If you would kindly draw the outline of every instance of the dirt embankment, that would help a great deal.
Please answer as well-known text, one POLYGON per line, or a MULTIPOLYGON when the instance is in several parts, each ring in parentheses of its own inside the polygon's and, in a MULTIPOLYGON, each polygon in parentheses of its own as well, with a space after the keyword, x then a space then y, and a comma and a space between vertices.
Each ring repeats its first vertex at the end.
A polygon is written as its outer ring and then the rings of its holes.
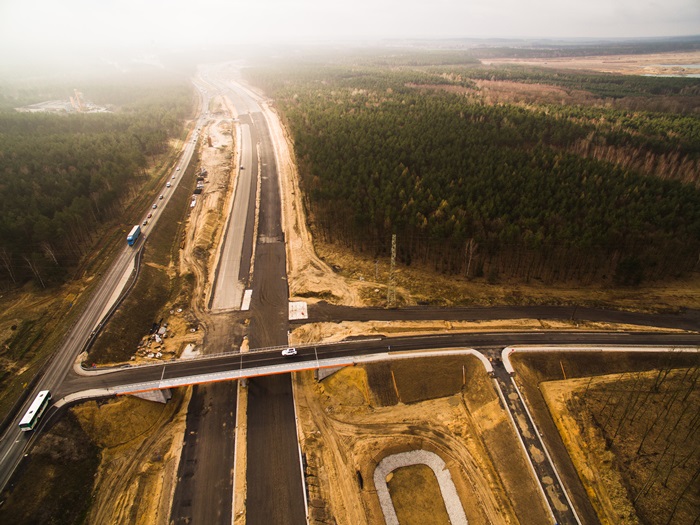
POLYGON ((213 272, 216 264, 217 242, 225 225, 224 220, 229 200, 232 196, 233 180, 236 162, 234 136, 235 130, 232 126, 231 119, 233 115, 225 99, 215 95, 211 101, 209 114, 212 118, 201 131, 202 143, 199 152, 199 174, 204 169, 202 194, 194 196, 195 202, 188 220, 185 237, 181 244, 180 273, 191 272, 195 275, 193 297, 193 305, 199 316, 205 312, 214 277, 213 272))
POLYGON ((274 110, 261 99, 260 104, 268 124, 277 155, 277 162, 281 189, 283 226, 286 237, 287 259, 287 272, 291 299, 311 301, 320 300, 351 306, 360 306, 364 304, 362 299, 363 289, 369 285, 347 279, 338 274, 318 256, 308 227, 303 205, 296 164, 293 154, 292 140, 287 134, 274 110))
MULTIPOLYGON (((405 451, 423 449, 439 454, 449 468, 469 523, 544 523, 547 517, 524 459, 514 443, 516 438, 482 365, 474 357, 429 359, 406 362, 382 363, 365 367, 347 367, 318 384, 309 373, 295 375, 295 392, 301 428, 301 446, 308 463, 306 474, 309 490, 312 524, 328 523, 333 518, 339 524, 360 524, 383 523, 383 516, 373 484, 374 467, 387 455, 405 451)), ((419 491, 420 487, 414 486, 407 489, 419 491)))
POLYGON ((163 404, 127 397, 103 403, 91 402, 85 403, 72 409, 84 430, 101 449, 101 459, 93 492, 94 499, 88 518, 87 523, 134 524, 149 525, 168 522, 185 426, 186 411, 190 396, 190 389, 176 390, 169 403, 163 404))

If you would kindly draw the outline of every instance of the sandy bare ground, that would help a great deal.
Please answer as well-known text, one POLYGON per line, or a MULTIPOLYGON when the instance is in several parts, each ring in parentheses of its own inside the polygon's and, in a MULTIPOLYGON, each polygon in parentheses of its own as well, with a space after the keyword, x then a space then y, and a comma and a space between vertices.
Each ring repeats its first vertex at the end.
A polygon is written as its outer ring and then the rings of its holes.
POLYGON ((166 523, 169 518, 186 421, 186 415, 191 389, 182 389, 168 405, 131 398, 122 398, 100 405, 93 401, 81 405, 73 409, 82 427, 101 448, 101 459, 93 492, 94 500, 86 523, 133 524, 148 525, 166 523))
POLYGON ((543 508, 539 505, 533 480, 529 480, 524 460, 505 453, 507 442, 515 437, 486 374, 482 371, 469 387, 460 394, 408 404, 383 407, 372 403, 364 369, 359 367, 347 367, 320 383, 314 380, 311 373, 295 374, 295 392, 301 429, 301 445, 308 463, 306 472, 309 491, 311 524, 318 524, 331 517, 338 523, 355 525, 383 523, 383 513, 372 481, 375 468, 384 457, 391 454, 413 450, 425 450, 436 453, 445 461, 455 483, 456 489, 470 524, 497 524, 522 522, 535 523, 546 518, 543 508), (517 484, 520 494, 517 498, 508 496, 517 484))
POLYGON ((232 196, 234 168, 236 162, 233 139, 235 131, 231 126, 232 113, 229 108, 228 102, 217 96, 213 98, 210 108, 211 121, 201 130, 202 142, 199 152, 200 159, 199 167, 207 170, 208 173, 202 194, 196 196, 196 203, 188 220, 186 236, 182 244, 179 270, 181 274, 191 271, 195 276, 195 285, 193 293, 193 305, 198 315, 204 315, 207 308, 206 302, 211 292, 213 277, 213 270, 217 265, 218 245, 225 222, 222 216, 232 196), (208 145, 210 139, 212 146, 208 145))
POLYGON ((603 523, 637 523, 633 506, 629 500, 620 475, 612 466, 614 459, 611 452, 606 449, 603 436, 590 425, 584 432, 580 427, 575 417, 566 406, 575 393, 584 390, 592 384, 611 383, 617 377, 601 376, 593 378, 584 378, 542 383, 540 386, 564 442, 585 486, 591 501, 603 523))
POLYGON ((696 74, 700 72, 697 68, 689 68, 684 66, 695 64, 700 64, 700 50, 691 52, 681 52, 638 55, 621 55, 534 59, 495 59, 483 60, 483 64, 510 64, 529 65, 565 69, 585 70, 634 75, 665 75, 669 74, 678 75, 696 74))
MULTIPOLYGON (((83 426, 102 447, 102 458, 94 491, 95 500, 89 519, 90 523, 166 524, 169 520, 186 423, 186 416, 191 390, 187 389, 186 394, 180 394, 179 402, 148 409, 154 403, 130 398, 118 400, 113 408, 100 410, 95 403, 84 404, 75 409, 83 426), (150 425, 143 419, 130 421, 128 417, 138 417, 141 412, 155 414, 156 420, 150 425), (144 428, 141 435, 126 440, 122 434, 129 428, 144 428)), ((206 303, 216 262, 217 246, 223 226, 222 211, 231 197, 233 167, 235 163, 230 111, 226 100, 215 97, 210 107, 211 120, 201 131, 200 161, 196 169, 205 168, 208 174, 203 194, 197 196, 197 203, 190 213, 181 246, 179 267, 173 270, 183 274, 190 272, 194 275, 191 312, 174 313, 169 320, 171 333, 176 336, 163 340, 162 351, 164 359, 179 354, 187 343, 193 343, 198 347, 202 344, 203 332, 193 334, 185 328, 195 319, 207 328, 216 331, 217 320, 208 315, 206 303)))
POLYGON ((314 297, 323 297, 330 302, 353 306, 361 306, 363 302, 358 288, 362 287, 360 283, 350 281, 333 272, 329 265, 320 259, 315 251, 312 237, 308 228, 300 191, 296 164, 293 154, 292 141, 281 124, 278 116, 268 103, 258 94, 259 102, 268 123, 270 133, 277 155, 277 163, 281 187, 283 226, 286 237, 287 261, 287 273, 291 300, 315 301, 314 297))

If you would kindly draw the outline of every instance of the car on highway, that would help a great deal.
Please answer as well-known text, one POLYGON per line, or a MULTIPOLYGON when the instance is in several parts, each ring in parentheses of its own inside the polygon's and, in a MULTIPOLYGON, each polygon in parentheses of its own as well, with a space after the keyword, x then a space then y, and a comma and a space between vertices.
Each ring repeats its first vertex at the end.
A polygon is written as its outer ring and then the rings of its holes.
POLYGON ((289 357, 297 355, 297 351, 296 348, 290 348, 292 347, 282 350, 282 356, 289 357))
POLYGON ((171 183, 169 182, 167 182, 166 187, 169 188, 171 187, 171 183))
POLYGON ((147 215, 147 218, 150 218, 148 219, 152 218, 153 214, 154 213, 150 213, 147 215))
POLYGON ((175 179, 177 177, 174 175, 173 174, 172 179, 175 179))
POLYGON ((176 169, 176 171, 180 171, 180 167, 178 166, 176 169))
POLYGON ((162 193, 159 197, 159 200, 161 200, 165 197, 164 196, 162 193))
POLYGON ((145 226, 148 224, 148 220, 147 219, 143 221, 142 225, 145 226))
POLYGON ((157 209, 157 204, 153 204, 152 209, 157 209))

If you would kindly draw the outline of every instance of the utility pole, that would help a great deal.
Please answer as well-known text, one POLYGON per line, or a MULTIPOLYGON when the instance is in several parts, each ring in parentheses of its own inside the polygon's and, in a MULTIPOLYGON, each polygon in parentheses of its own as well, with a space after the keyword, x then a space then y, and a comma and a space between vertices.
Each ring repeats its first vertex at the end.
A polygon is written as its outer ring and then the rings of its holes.
POLYGON ((387 289, 387 307, 391 308, 395 306, 396 302, 395 276, 396 248, 396 234, 392 234, 391 260, 390 267, 389 277, 389 281, 387 289))

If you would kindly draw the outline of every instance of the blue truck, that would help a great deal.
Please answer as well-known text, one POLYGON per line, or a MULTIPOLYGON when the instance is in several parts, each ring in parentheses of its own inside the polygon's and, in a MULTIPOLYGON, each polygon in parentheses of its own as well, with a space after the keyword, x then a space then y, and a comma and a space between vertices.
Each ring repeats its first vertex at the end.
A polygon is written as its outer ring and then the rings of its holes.
POLYGON ((133 246, 136 242, 141 233, 141 229, 140 225, 135 225, 127 237, 127 242, 129 246, 133 246))

